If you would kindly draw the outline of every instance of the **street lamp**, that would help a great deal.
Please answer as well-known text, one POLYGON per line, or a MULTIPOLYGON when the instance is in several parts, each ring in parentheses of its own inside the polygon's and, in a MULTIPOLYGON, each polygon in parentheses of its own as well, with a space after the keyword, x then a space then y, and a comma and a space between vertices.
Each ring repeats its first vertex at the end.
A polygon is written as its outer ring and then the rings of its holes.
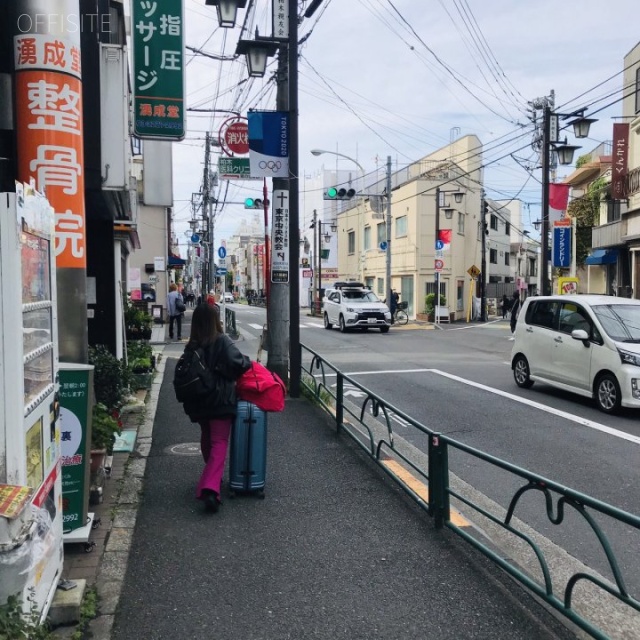
POLYGON ((275 55, 280 44, 279 42, 269 38, 259 36, 256 28, 255 40, 239 40, 236 49, 236 54, 246 56, 247 69, 250 77, 263 77, 266 71, 267 59, 275 55))
POLYGON ((217 10, 219 25, 224 28, 231 28, 235 27, 237 12, 238 9, 245 8, 248 0, 206 0, 204 5, 216 6, 217 10))
POLYGON ((440 214, 441 210, 445 213, 445 218, 449 220, 453 218, 454 209, 445 205, 444 200, 444 195, 453 195, 454 201, 458 204, 462 202, 465 194, 457 188, 455 191, 444 191, 438 186, 435 193, 436 199, 435 230, 435 256, 434 263, 436 291, 434 301, 434 320, 437 325, 439 320, 438 309, 440 302, 440 270, 437 263, 437 253, 443 249, 444 244, 440 239, 440 214))
POLYGON ((543 108, 542 163, 542 210, 541 221, 542 225, 540 273, 541 287, 541 295, 551 295, 551 284, 549 276, 549 237, 550 231, 549 222, 550 152, 552 148, 556 152, 559 164, 566 165, 572 164, 574 152, 581 147, 567 144, 567 140, 562 141, 558 140, 559 130, 558 122, 560 117, 564 120, 572 117, 579 116, 569 124, 573 125, 575 138, 584 138, 588 136, 590 125, 596 120, 584 117, 584 109, 568 114, 553 113, 546 99, 543 108))

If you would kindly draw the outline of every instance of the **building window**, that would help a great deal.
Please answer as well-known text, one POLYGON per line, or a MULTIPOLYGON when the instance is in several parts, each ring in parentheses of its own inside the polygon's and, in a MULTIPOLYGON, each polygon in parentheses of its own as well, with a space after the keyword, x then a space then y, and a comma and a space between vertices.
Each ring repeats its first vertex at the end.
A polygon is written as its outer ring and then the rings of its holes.
POLYGON ((465 214, 459 211, 458 216, 458 233, 460 234, 464 234, 465 226, 465 214))
MULTIPOLYGON (((434 294, 436 290, 436 286, 435 282, 425 282, 425 295, 434 294)), ((441 277, 440 282, 440 295, 446 297, 446 282, 441 277)))
POLYGON ((379 223, 377 226, 377 244, 379 248, 379 246, 381 242, 386 241, 386 224, 384 223, 379 223))
POLYGON ((350 254, 354 254, 355 252, 355 231, 349 231, 348 234, 348 253, 350 254))
POLYGON ((377 293, 380 297, 385 295, 384 286, 384 279, 382 278, 377 278, 377 293))
POLYGON ((527 275, 530 277, 536 277, 537 275, 537 262, 535 258, 529 258, 528 260, 529 266, 527 275))
POLYGON ((373 277, 366 277, 365 280, 365 286, 371 290, 373 290, 375 281, 375 278, 373 277))
POLYGON ((510 263, 510 255, 508 251, 505 251, 504 256, 504 264, 508 266, 510 263))
POLYGON ((370 250, 371 248, 371 228, 370 226, 366 226, 364 230, 364 250, 370 250))
POLYGON ((490 258, 490 263, 492 264, 496 264, 498 263, 497 259, 498 255, 497 249, 491 249, 489 250, 490 258))
POLYGON ((510 236, 510 224, 509 222, 505 222, 505 235, 510 236))
POLYGON ((403 216, 396 218, 395 223, 396 228, 395 231, 395 237, 398 238, 407 236, 407 216, 403 216))
POLYGON ((456 311, 462 311, 464 307, 464 280, 457 280, 457 284, 456 286, 457 292, 456 311))
POLYGON ((607 208, 607 222, 613 222, 621 219, 621 202, 618 200, 606 200, 607 208))
POLYGON ((490 228, 497 231, 498 229, 498 217, 492 214, 490 217, 490 228))

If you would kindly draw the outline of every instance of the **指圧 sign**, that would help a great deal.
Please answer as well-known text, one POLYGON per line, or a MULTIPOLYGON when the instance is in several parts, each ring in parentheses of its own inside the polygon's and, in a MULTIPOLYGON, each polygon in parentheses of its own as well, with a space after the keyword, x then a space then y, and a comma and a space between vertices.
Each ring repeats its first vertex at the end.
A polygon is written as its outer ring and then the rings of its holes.
POLYGON ((183 0, 132 0, 131 28, 133 43, 133 76, 134 134, 141 138, 181 140, 185 134, 184 91, 184 15, 183 0))

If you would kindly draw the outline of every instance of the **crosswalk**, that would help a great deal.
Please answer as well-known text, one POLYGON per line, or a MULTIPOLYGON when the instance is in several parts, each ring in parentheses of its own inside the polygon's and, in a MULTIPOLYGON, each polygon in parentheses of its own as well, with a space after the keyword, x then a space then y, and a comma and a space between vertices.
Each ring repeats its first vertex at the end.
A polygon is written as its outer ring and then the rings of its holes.
MULTIPOLYGON (((264 325, 255 323, 250 323, 237 322, 238 327, 244 325, 256 330, 262 331, 264 325)), ((319 323, 300 323, 299 327, 302 329, 313 328, 315 329, 324 327, 319 323)))

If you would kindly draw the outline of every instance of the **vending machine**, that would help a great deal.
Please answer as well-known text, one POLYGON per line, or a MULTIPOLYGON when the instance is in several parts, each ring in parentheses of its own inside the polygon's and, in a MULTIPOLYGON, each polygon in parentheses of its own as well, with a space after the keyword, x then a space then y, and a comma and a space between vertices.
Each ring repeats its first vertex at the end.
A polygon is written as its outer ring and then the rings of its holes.
POLYGON ((0 605, 13 595, 21 596, 24 612, 46 617, 61 574, 63 562, 63 523, 61 467, 61 442, 56 391, 58 364, 54 243, 54 213, 46 198, 29 185, 16 184, 16 193, 0 193, 0 427, 0 605))

